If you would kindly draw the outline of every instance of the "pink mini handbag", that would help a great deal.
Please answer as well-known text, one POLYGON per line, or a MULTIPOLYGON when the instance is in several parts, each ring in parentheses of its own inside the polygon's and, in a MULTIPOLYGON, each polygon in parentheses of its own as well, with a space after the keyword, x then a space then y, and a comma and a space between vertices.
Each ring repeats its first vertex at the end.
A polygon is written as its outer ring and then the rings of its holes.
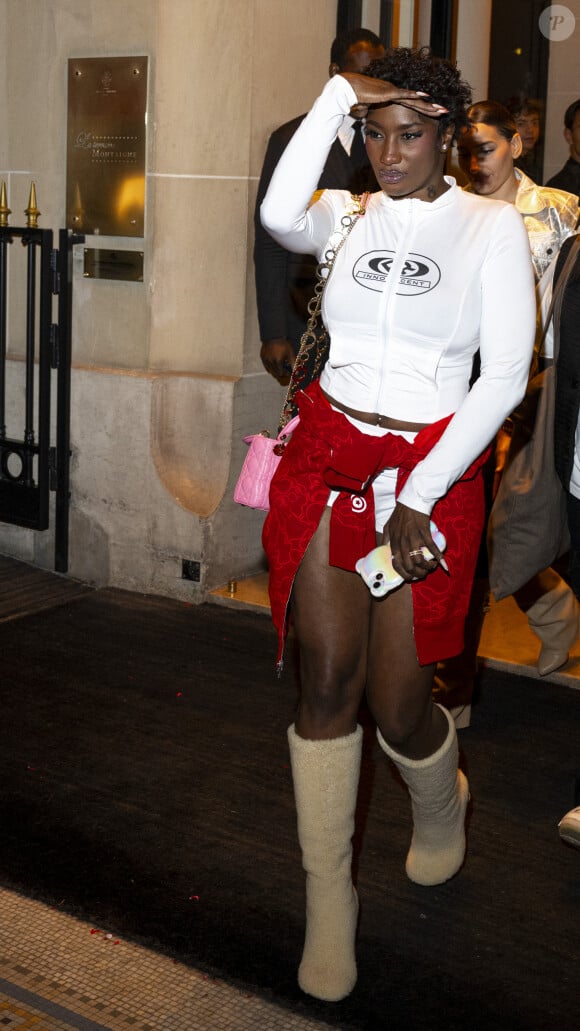
POLYGON ((289 436, 299 423, 299 416, 294 416, 275 439, 264 433, 244 437, 244 442, 250 446, 244 462, 234 492, 234 501, 245 506, 269 512, 269 497, 270 483, 279 464, 289 436))
POLYGON ((281 426, 277 438, 270 438, 267 432, 243 437, 249 448, 233 494, 236 503, 269 512, 269 498, 270 484, 281 458, 288 438, 299 422, 299 417, 296 413, 296 393, 318 378, 328 356, 330 341, 321 319, 322 298, 331 273, 336 255, 360 216, 364 215, 369 194, 360 197, 353 196, 336 230, 340 239, 331 245, 332 238, 317 271, 317 283, 313 297, 308 305, 309 317, 306 329, 302 336, 300 349, 296 358, 281 417, 281 426), (318 328, 319 317, 322 324, 318 328))

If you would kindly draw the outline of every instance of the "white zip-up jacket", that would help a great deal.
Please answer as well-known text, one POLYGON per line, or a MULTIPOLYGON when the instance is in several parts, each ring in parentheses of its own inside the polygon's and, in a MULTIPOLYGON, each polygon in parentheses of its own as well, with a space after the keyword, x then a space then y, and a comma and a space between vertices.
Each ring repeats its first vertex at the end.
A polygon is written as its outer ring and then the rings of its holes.
MULTIPOLYGON (((448 176, 449 189, 432 203, 414 199, 393 200, 380 191, 370 197, 367 209, 341 247, 324 296, 323 317, 331 338, 330 356, 321 378, 321 387, 338 402, 360 411, 375 412, 404 421, 430 423, 455 412, 439 442, 413 471, 401 493, 401 503, 427 514, 488 444, 524 395, 534 340, 535 316, 534 284, 528 240, 520 215, 512 205, 469 195, 448 176), (469 391, 473 354, 480 348, 481 375, 469 391)), ((286 149, 276 169, 260 211, 264 227, 287 249, 322 257, 351 199, 344 191, 328 190, 309 208, 322 167, 343 118, 357 99, 348 81, 339 75, 331 78, 286 149)))

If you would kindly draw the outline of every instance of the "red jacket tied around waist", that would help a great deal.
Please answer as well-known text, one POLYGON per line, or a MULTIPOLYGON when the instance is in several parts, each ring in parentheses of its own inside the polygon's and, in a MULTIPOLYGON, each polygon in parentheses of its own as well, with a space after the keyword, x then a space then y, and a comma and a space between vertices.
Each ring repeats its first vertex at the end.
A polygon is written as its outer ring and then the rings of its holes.
MULTIPOLYGON (((340 491, 331 512, 329 564, 354 571, 356 561, 377 546, 372 481, 386 467, 397 467, 397 497, 412 469, 425 457, 443 433, 452 416, 447 417, 418 432, 413 443, 391 433, 378 437, 364 434, 330 406, 316 382, 298 396, 300 422, 286 448, 270 488, 270 509, 264 525, 263 544, 269 561, 270 577, 269 587, 272 618, 279 635, 278 663, 282 656, 287 627, 287 609, 294 578, 327 503, 330 490, 340 491)), ((434 508, 431 516, 447 539, 446 557, 449 575, 439 566, 423 580, 412 582, 415 640, 419 664, 426 665, 457 654, 463 650, 463 629, 484 522, 483 484, 481 471, 490 449, 486 449, 434 508)))

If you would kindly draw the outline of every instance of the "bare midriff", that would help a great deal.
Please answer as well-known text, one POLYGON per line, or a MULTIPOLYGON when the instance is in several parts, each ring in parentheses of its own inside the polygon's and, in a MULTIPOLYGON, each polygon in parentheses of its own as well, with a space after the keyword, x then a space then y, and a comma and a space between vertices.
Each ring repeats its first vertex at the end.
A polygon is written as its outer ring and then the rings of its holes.
POLYGON ((392 418, 390 416, 377 413, 371 413, 353 409, 337 401, 324 391, 322 391, 323 395, 332 406, 347 415, 361 422, 387 429, 392 429, 413 432, 419 431, 427 427, 429 423, 410 422, 392 418))

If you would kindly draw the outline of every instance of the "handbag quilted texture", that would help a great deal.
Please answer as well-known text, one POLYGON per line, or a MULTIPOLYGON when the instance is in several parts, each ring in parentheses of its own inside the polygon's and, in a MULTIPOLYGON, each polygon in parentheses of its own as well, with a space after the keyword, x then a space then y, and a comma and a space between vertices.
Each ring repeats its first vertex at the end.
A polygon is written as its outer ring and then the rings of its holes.
POLYGON ((299 422, 299 417, 294 417, 276 439, 262 434, 254 434, 243 438, 249 446, 234 492, 234 501, 245 506, 269 512, 269 498, 270 484, 281 458, 287 440, 299 422))

